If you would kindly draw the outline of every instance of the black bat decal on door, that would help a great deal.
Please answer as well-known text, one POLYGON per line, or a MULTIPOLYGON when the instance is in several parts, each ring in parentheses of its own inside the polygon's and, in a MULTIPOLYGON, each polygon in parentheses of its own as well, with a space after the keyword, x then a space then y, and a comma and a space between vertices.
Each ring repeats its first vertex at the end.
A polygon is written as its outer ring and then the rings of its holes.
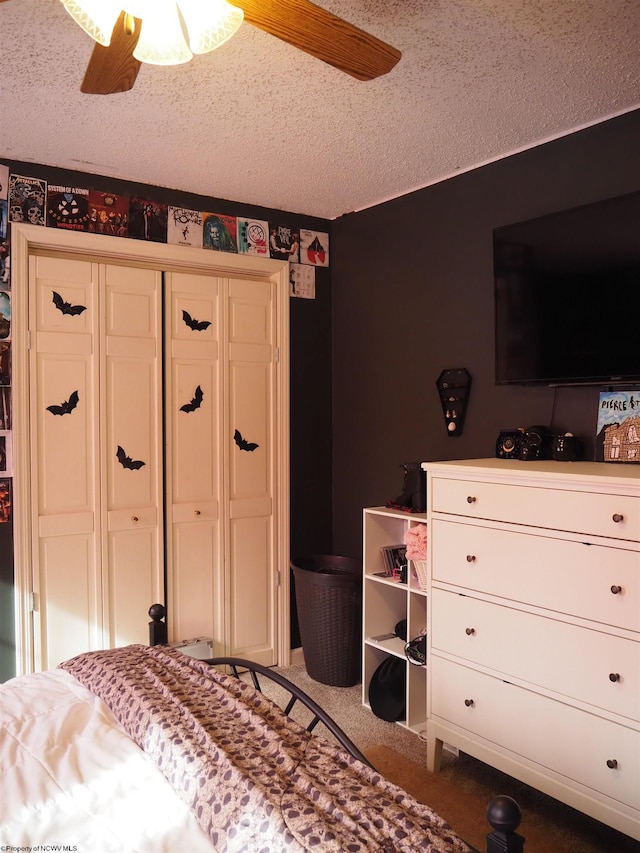
POLYGON ((237 428, 234 433, 234 440, 238 447, 242 450, 253 452, 259 445, 256 443, 245 440, 237 428))
POLYGON ((60 405, 51 405, 45 408, 54 415, 60 415, 60 416, 71 413, 78 405, 79 399, 78 391, 72 392, 67 401, 65 401, 60 405))
POLYGON ((62 314, 69 315, 78 315, 86 310, 86 306, 80 305, 73 305, 69 302, 65 301, 60 294, 55 291, 52 291, 53 300, 52 300, 55 306, 62 314))
POLYGON ((199 321, 193 318, 187 311, 183 310, 182 313, 183 319, 186 325, 193 330, 200 331, 207 329, 211 325, 211 321, 199 321))
POLYGON ((195 388, 194 396, 190 402, 190 403, 185 404, 180 407, 180 411, 188 412, 192 412, 200 408, 203 398, 203 392, 200 385, 195 388))
POLYGON ((124 449, 119 445, 117 448, 117 458, 123 468, 127 469, 136 470, 145 465, 145 462, 140 460, 134 460, 125 453, 124 449))

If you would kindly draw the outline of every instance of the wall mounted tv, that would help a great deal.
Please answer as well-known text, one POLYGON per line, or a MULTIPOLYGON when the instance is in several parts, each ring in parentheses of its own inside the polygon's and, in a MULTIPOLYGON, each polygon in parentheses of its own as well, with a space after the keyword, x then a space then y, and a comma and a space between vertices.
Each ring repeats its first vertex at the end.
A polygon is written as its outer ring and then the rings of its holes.
POLYGON ((640 196, 638 192, 494 229, 493 236, 495 304, 496 383, 525 385, 614 384, 640 382, 640 196))

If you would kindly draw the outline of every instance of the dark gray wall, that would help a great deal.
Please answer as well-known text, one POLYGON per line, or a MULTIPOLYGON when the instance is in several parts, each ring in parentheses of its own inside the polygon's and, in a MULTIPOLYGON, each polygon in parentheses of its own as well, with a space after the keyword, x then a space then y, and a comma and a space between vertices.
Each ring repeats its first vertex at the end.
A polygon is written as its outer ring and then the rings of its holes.
POLYGON ((496 436, 501 428, 545 424, 560 432, 570 430, 584 439, 587 458, 592 458, 599 388, 539 388, 494 386, 494 353, 492 231, 494 227, 640 189, 640 111, 636 111, 362 212, 346 215, 332 224, 333 443, 333 547, 336 554, 360 556, 362 507, 383 504, 402 490, 402 462, 494 456, 496 436), (463 435, 454 439, 446 433, 435 382, 443 368, 466 367, 473 378, 463 435))

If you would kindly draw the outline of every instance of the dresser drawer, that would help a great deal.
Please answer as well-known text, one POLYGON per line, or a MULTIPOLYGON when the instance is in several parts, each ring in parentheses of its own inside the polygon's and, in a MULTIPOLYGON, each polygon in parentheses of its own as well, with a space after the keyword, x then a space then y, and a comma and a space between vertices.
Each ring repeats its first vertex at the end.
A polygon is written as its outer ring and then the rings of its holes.
POLYGON ((640 732, 614 723, 453 662, 432 655, 430 674, 432 685, 430 716, 445 721, 560 774, 597 792, 634 808, 640 803, 640 732), (616 762, 612 768, 607 762, 616 762))
POLYGON ((431 551, 434 580, 567 614, 573 615, 599 623, 640 632, 640 551, 553 538, 540 534, 536 535, 434 518, 430 527, 431 551))
POLYGON ((633 720, 640 722, 640 642, 634 641, 435 588, 433 588, 429 641, 432 649, 442 651, 502 674, 633 720))
POLYGON ((544 488, 477 481, 467 481, 433 476, 431 492, 432 512, 445 513, 545 528, 634 541, 640 540, 640 498, 627 495, 613 495, 564 490, 560 488, 544 488))

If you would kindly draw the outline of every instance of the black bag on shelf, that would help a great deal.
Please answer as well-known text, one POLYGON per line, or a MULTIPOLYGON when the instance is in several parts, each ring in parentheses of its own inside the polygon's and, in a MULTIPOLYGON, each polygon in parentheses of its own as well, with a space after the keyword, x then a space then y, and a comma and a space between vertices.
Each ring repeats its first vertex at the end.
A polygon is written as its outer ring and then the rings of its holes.
POLYGON ((369 703, 372 711, 377 717, 390 722, 406 719, 406 663, 403 659, 393 656, 387 656, 374 672, 369 685, 369 703))

